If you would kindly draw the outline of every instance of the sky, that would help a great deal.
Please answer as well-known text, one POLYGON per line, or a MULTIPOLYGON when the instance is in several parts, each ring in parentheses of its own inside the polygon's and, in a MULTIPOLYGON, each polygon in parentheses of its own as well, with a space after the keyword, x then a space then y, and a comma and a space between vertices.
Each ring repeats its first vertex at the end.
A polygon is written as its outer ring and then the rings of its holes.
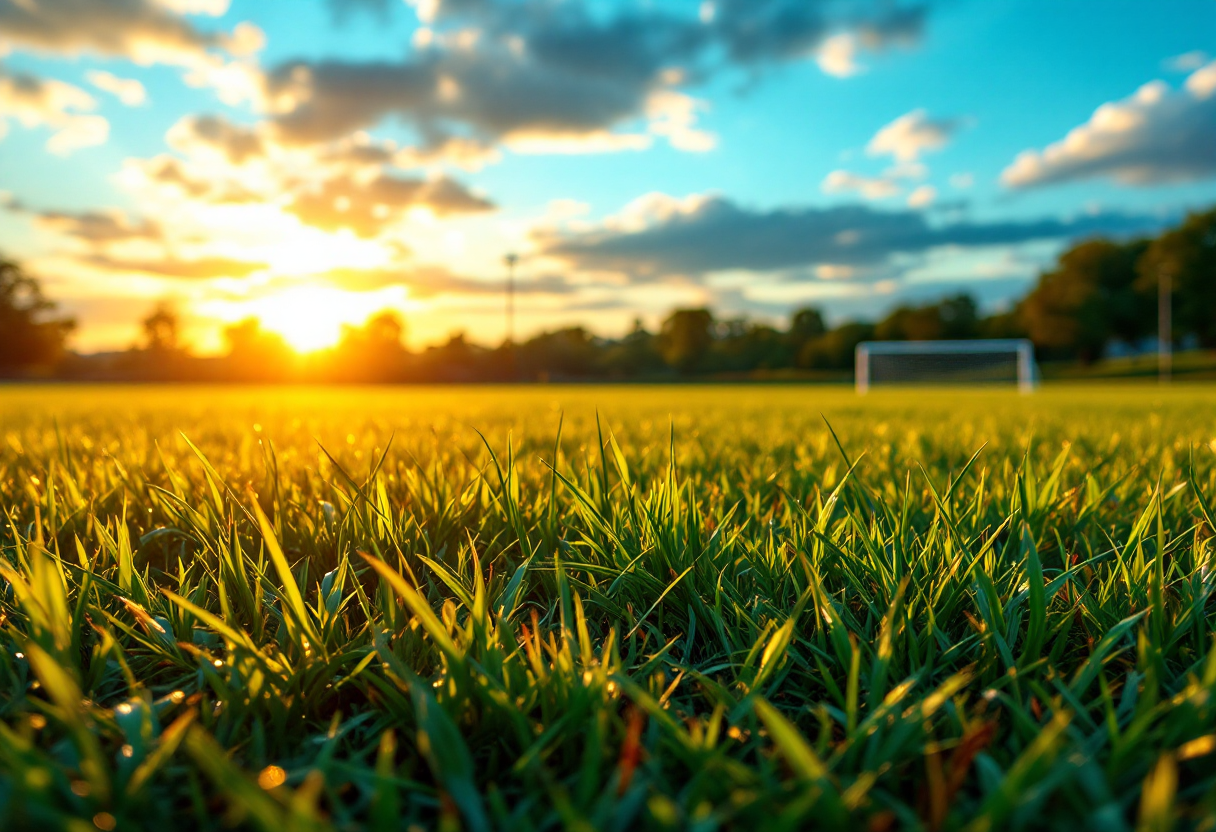
POLYGON ((896 306, 969 291, 988 312, 1008 308, 1071 241, 1094 235, 1148 234, 1216 202, 1216 0, 1072 3, 1024 0, 0 0, 0 254, 23 264, 79 325, 71 346, 84 352, 124 349, 138 342, 141 319, 162 302, 178 309, 189 345, 204 354, 223 350, 223 326, 254 315, 301 350, 322 348, 381 308, 399 311, 415 348, 463 331, 474 342, 497 344, 506 336, 504 257, 516 253, 517 336, 579 324, 607 337, 658 324, 673 307, 710 306, 717 313, 782 323, 797 307, 818 306, 830 320, 875 319, 896 306))

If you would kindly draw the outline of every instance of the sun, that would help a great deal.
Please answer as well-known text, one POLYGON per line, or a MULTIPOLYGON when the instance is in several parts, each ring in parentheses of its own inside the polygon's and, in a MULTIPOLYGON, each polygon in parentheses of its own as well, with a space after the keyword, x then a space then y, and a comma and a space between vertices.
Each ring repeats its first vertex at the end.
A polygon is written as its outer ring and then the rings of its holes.
MULTIPOLYGON (((337 288, 316 286, 302 286, 283 290, 251 302, 247 307, 248 313, 257 317, 265 329, 281 335, 295 351, 302 353, 312 352, 336 345, 341 337, 343 325, 360 325, 375 309, 369 307, 369 299, 337 288)), ((372 303, 373 307, 384 305, 372 303)))

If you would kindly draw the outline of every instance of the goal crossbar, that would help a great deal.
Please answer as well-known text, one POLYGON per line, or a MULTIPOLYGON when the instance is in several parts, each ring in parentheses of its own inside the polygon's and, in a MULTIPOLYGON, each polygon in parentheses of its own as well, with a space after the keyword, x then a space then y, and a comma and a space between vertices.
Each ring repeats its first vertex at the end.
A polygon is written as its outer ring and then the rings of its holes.
POLYGON ((1021 392, 1029 392, 1034 389, 1036 378, 1033 345, 1028 339, 980 339, 976 340, 903 341, 861 342, 856 348, 856 388, 858 393, 867 393, 873 382, 870 359, 875 356, 938 356, 980 354, 986 355, 1005 354, 1013 356, 1016 363, 1017 385, 1021 392))

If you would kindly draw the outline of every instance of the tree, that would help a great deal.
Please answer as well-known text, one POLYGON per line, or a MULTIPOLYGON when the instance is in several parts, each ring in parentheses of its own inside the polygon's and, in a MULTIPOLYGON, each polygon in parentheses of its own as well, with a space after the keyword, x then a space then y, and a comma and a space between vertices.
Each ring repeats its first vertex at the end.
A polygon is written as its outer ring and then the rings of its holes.
POLYGON ((228 326, 224 329, 224 337, 229 349, 227 359, 231 375, 239 380, 277 380, 287 377, 293 368, 295 354, 281 335, 264 330, 256 317, 250 317, 228 326))
POLYGON ((145 349, 155 353, 164 354, 176 353, 181 350, 179 317, 173 306, 166 302, 160 302, 142 322, 145 349))
POLYGON ((344 326, 342 338, 332 355, 333 368, 331 374, 334 378, 369 381, 399 381, 405 373, 408 354, 403 344, 405 324, 400 315, 391 310, 383 310, 371 316, 362 326, 344 326))
POLYGON ((790 364, 791 348, 785 334, 765 324, 739 319, 728 321, 719 328, 719 336, 711 348, 713 370, 739 371, 776 369, 790 364))
POLYGON ((596 374, 601 353, 600 341, 583 327, 577 326, 539 334, 518 347, 518 366, 522 369, 524 378, 546 378, 552 375, 571 377, 584 377, 596 374))
POLYGON ((372 349, 379 352, 396 354, 404 351, 403 342, 406 332, 405 324, 399 314, 391 310, 382 310, 369 318, 362 329, 365 341, 372 349))
POLYGON ((48 318, 44 317, 56 309, 56 304, 45 297, 38 282, 24 272, 17 263, 0 258, 0 371, 10 371, 52 367, 63 357, 66 339, 76 326, 71 318, 48 318))
POLYGON ((658 348, 657 337, 645 329, 641 319, 635 319, 633 330, 619 341, 606 345, 603 356, 603 365, 609 375, 616 377, 625 377, 658 373, 665 369, 665 363, 658 348))
POLYGON ((798 357, 799 366, 811 369, 846 369, 853 366, 855 350, 858 344, 864 341, 873 339, 875 335, 875 327, 871 324, 863 322, 849 322, 829 331, 822 336, 806 343, 798 357))
POLYGON ((1027 334, 1019 308, 1015 306, 1005 311, 996 313, 982 319, 978 322, 977 337, 988 339, 1007 339, 1024 338, 1027 334))
POLYGON ((470 342, 463 331, 457 331, 450 334, 446 343, 428 346, 419 358, 420 378, 429 381, 473 381, 483 377, 483 367, 489 351, 470 342))
POLYGON ((906 340, 915 341, 970 338, 975 337, 979 318, 976 303, 969 295, 960 294, 935 303, 918 307, 904 306, 898 308, 876 325, 875 336, 878 340, 906 340))
POLYGON ((1216 208, 1206 212, 1190 214, 1179 228, 1161 235, 1149 245, 1138 265, 1139 274, 1136 285, 1144 297, 1142 307, 1150 311, 1156 308, 1149 298, 1155 298, 1159 279, 1167 273, 1172 283, 1174 333, 1195 336, 1204 347, 1216 347, 1216 208))
POLYGON ((1132 342, 1151 330, 1155 304, 1145 304, 1146 299, 1137 287, 1137 264, 1147 247, 1147 241, 1140 240, 1124 243, 1096 239, 1080 243, 1062 254, 1055 269, 1041 275, 1035 287, 1021 303, 1020 316, 1028 335, 1040 349, 1066 357, 1077 357, 1087 363, 1097 360, 1112 337, 1132 342))
POLYGON ((828 331, 821 311, 816 308, 803 308, 796 311, 791 318, 789 333, 792 343, 800 345, 812 339, 820 337, 828 331))
POLYGON ((659 350, 667 364, 682 373, 692 372, 700 366, 713 341, 713 316, 707 308, 677 310, 671 313, 663 323, 659 335, 659 350))

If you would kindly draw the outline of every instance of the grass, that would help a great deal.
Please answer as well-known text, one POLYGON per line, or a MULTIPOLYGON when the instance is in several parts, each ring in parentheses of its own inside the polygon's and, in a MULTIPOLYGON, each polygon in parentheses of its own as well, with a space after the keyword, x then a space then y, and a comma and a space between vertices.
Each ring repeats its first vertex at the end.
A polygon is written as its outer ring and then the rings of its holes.
MULTIPOLYGON (((1138 355, 1103 359, 1090 366, 1074 362, 1047 362, 1039 365, 1044 378, 1055 380, 1116 382, 1120 379, 1154 380, 1160 372, 1157 353, 1146 353, 1138 355)), ((1171 375, 1176 379, 1188 381, 1211 381, 1216 378, 1216 356, 1209 350, 1176 351, 1171 357, 1171 375)))
POLYGON ((1216 653, 1213 643, 1216 390, 1125 387, 1015 394, 942 391, 867 396, 820 388, 235 389, 10 387, 0 398, 0 828, 93 829, 714 829, 1213 829, 1216 812, 1216 653))

